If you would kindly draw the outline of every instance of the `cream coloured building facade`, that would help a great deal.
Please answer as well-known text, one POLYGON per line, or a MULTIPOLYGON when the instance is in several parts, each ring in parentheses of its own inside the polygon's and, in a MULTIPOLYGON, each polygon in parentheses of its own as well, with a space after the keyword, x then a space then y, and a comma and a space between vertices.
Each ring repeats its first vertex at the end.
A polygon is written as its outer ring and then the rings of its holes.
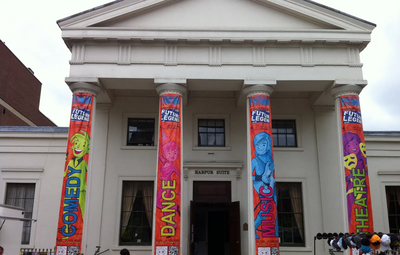
MULTIPOLYGON (((143 215, 141 230, 130 235, 125 232, 135 218, 124 219, 124 194, 129 185, 155 184, 158 149, 159 93, 166 90, 181 92, 183 100, 182 131, 181 207, 182 229, 181 249, 183 254, 245 254, 254 254, 254 219, 251 198, 251 166, 247 100, 248 92, 267 93, 271 98, 271 117, 273 122, 275 171, 281 212, 279 218, 282 254, 312 254, 314 250, 314 236, 319 232, 347 232, 345 183, 338 100, 334 98, 340 93, 358 94, 367 83, 363 78, 359 54, 369 43, 374 24, 310 1, 300 0, 266 1, 233 0, 137 1, 124 0, 110 3, 58 21, 66 45, 71 50, 70 73, 66 80, 72 92, 88 92, 96 95, 87 185, 83 249, 84 254, 94 254, 97 245, 110 254, 118 254, 122 248, 129 248, 133 254, 152 254, 153 241, 147 230, 152 228, 151 216, 143 215), (228 205, 239 201, 239 205, 233 212, 228 205), (204 132, 205 122, 212 128, 204 132), (284 203, 297 199, 298 203, 284 203), (213 139, 203 140, 204 135, 213 139)), ((33 218, 38 220, 32 225, 30 240, 21 247, 52 248, 55 244, 67 135, 64 129, 22 130, 2 129, 0 161, 0 203, 5 203, 7 183, 34 183, 33 218)), ((400 150, 398 133, 369 134, 366 139, 375 230, 390 232, 386 198, 386 186, 400 186, 399 163, 400 150)), ((317 242, 317 253, 327 253, 327 245, 317 242)), ((141 206, 148 207, 144 198, 141 206)))

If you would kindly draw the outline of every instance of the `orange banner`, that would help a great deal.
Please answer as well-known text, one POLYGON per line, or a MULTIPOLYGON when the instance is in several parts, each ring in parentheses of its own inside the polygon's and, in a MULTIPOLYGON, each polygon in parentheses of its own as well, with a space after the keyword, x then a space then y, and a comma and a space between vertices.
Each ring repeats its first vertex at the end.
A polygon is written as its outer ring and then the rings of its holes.
POLYGON ((266 95, 255 95, 249 97, 250 137, 251 159, 251 169, 253 188, 253 198, 255 237, 256 251, 256 255, 267 255, 265 254, 275 255, 279 255, 279 240, 277 210, 277 199, 275 183, 275 174, 273 150, 271 117, 270 112, 270 97, 266 95))
POLYGON ((181 117, 181 96, 177 94, 165 94, 160 97, 160 116, 159 121, 160 125, 159 134, 159 141, 158 168, 156 212, 155 239, 155 255, 164 255, 168 254, 179 255, 180 251, 181 233, 180 234, 181 224, 181 216, 180 212, 181 204, 181 117))
POLYGON ((370 190, 365 142, 362 123, 359 98, 357 95, 348 95, 339 97, 341 117, 342 134, 345 172, 347 204, 348 214, 349 233, 368 232, 373 232, 373 223, 370 190))
POLYGON ((92 94, 86 93, 75 93, 73 97, 67 149, 60 206, 58 227, 56 243, 56 249, 57 255, 70 255, 81 251, 81 247, 84 215, 86 192, 86 180, 87 176, 89 155, 91 131, 93 106, 93 102, 94 98, 92 94))

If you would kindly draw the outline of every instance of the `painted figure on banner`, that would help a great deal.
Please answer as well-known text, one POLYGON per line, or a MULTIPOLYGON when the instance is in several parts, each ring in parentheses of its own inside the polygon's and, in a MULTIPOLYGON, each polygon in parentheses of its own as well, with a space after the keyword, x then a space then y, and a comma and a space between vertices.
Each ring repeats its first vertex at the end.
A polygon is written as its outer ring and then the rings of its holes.
MULTIPOLYGON (((178 145, 175 141, 168 141, 169 139, 163 131, 162 133, 162 139, 163 143, 160 147, 159 158, 159 163, 161 166, 160 170, 159 179, 164 183, 168 182, 172 182, 181 178, 180 173, 178 169, 174 163, 177 159, 180 153, 180 149, 178 145)), ((180 192, 173 191, 170 188, 166 189, 162 188, 158 190, 157 197, 157 207, 161 209, 163 208, 162 202, 163 200, 162 198, 163 192, 165 197, 172 197, 171 192, 176 192, 175 196, 179 196, 180 192)), ((179 215, 180 213, 179 208, 176 204, 170 208, 176 210, 179 215)))
POLYGON ((363 171, 367 169, 366 149, 364 143, 362 143, 360 138, 356 133, 348 132, 343 135, 343 141, 344 161, 346 180, 346 194, 348 198, 347 200, 348 216, 349 224, 354 216, 351 212, 354 212, 355 201, 362 199, 367 199, 367 195, 365 181, 356 187, 354 187, 354 180, 353 169, 357 169, 359 173, 359 171, 363 171))
MULTIPOLYGON (((253 140, 255 151, 255 156, 251 162, 252 171, 254 171, 254 175, 252 175, 254 189, 258 194, 261 199, 266 194, 272 193, 269 190, 275 190, 275 182, 274 173, 275 169, 272 151, 272 143, 271 138, 269 134, 265 132, 261 132, 254 136, 253 140)), ((259 228, 263 220, 265 220, 266 216, 263 216, 262 210, 260 210, 255 220, 255 233, 256 239, 260 238, 257 231, 262 232, 264 231, 259 228)), ((275 191, 273 197, 275 204, 277 203, 276 192, 275 191)), ((278 236, 278 229, 276 224, 275 235, 278 236)), ((255 209, 256 212, 257 207, 261 206, 261 201, 255 209)))
POLYGON ((88 162, 84 158, 84 156, 89 154, 90 144, 90 138, 86 131, 81 130, 73 135, 70 139, 72 143, 71 149, 73 156, 68 163, 68 170, 63 174, 68 175, 68 179, 75 178, 77 186, 79 182, 79 203, 81 210, 82 218, 83 220, 84 214, 85 203, 86 191, 86 179, 88 166, 88 162))

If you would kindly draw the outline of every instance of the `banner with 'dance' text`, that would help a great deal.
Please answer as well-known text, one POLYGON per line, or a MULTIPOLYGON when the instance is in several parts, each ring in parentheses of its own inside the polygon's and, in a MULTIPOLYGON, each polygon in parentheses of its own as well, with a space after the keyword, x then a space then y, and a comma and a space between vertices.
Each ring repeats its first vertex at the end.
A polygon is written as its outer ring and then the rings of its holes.
POLYGON ((74 93, 73 95, 71 115, 67 149, 60 206, 58 228, 56 242, 56 249, 57 255, 73 255, 81 251, 82 236, 85 206, 87 176, 90 144, 94 95, 87 93, 74 93))
POLYGON ((159 145, 158 163, 156 207, 155 244, 155 255, 161 255, 171 254, 180 255, 181 229, 181 215, 180 211, 181 205, 181 123, 182 114, 181 95, 171 93, 160 96, 160 112, 159 121, 160 125, 159 132, 159 145))
POLYGON ((349 233, 368 232, 373 232, 373 224, 371 200, 365 142, 360 107, 359 95, 347 95, 339 97, 342 134, 345 178, 346 184, 347 210, 348 215, 349 233))
POLYGON ((275 174, 272 135, 272 130, 270 108, 270 96, 262 94, 258 94, 248 97, 249 106, 250 136, 251 160, 251 170, 253 189, 254 224, 255 232, 256 255, 279 255, 279 238, 278 229, 277 206, 277 197, 275 183, 275 174))

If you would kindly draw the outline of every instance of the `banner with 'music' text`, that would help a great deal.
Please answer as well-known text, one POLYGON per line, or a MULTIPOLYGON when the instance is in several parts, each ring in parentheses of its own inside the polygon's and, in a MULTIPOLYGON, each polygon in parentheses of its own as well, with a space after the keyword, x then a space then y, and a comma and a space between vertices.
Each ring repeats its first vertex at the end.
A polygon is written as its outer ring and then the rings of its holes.
POLYGON ((81 247, 84 218, 87 176, 89 155, 93 107, 93 103, 94 95, 87 93, 74 93, 73 95, 71 115, 67 149, 60 206, 58 228, 56 242, 56 249, 57 255, 73 255, 81 251, 81 247))
POLYGON ((181 229, 181 215, 180 211, 181 205, 181 120, 181 95, 171 93, 160 96, 160 116, 159 121, 160 125, 159 134, 159 144, 157 184, 155 237, 155 254, 160 255, 169 254, 180 255, 181 229))
POLYGON ((272 135, 272 128, 270 114, 270 97, 262 94, 258 94, 249 97, 250 137, 251 159, 251 170, 253 189, 253 198, 255 237, 256 255, 279 254, 279 238, 277 212, 277 199, 275 183, 275 174, 273 150, 272 135))
POLYGON ((371 200, 365 142, 360 107, 359 96, 354 95, 339 96, 341 120, 344 163, 348 217, 349 233, 368 232, 373 232, 373 224, 371 200))

